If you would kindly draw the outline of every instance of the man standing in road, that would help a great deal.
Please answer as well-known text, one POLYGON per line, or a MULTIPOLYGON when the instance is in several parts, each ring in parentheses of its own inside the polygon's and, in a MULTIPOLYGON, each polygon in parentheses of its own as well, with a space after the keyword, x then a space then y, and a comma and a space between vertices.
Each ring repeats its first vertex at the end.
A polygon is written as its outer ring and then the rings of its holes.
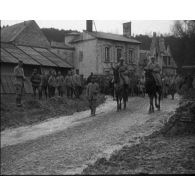
POLYGON ((91 110, 91 116, 95 116, 97 104, 97 98, 99 90, 99 87, 97 83, 96 83, 94 78, 92 76, 91 78, 91 82, 88 84, 86 92, 87 94, 86 93, 89 102, 89 106, 91 110))
POLYGON ((22 105, 21 100, 24 88, 24 83, 25 79, 23 67, 23 62, 21 61, 19 61, 17 66, 14 69, 15 82, 16 96, 16 105, 19 107, 23 106, 22 105))

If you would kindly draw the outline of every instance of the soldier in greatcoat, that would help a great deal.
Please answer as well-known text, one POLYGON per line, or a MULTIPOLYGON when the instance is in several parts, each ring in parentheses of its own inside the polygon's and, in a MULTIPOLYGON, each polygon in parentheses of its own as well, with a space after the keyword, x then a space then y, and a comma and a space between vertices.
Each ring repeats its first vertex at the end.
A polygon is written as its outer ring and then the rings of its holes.
POLYGON ((91 76, 91 80, 90 82, 87 86, 86 94, 89 102, 89 106, 91 110, 91 116, 95 116, 97 104, 97 98, 99 90, 99 87, 97 83, 96 83, 94 78, 92 77, 91 76))
POLYGON ((59 96, 63 97, 61 96, 63 96, 63 92, 64 78, 60 71, 58 71, 58 74, 56 78, 58 92, 59 96))
POLYGON ((71 71, 68 71, 68 73, 66 77, 65 78, 65 84, 67 93, 67 97, 69 98, 73 98, 73 94, 72 87, 73 83, 72 78, 71 71))
MULTIPOLYGON (((37 70, 38 69, 34 69, 33 74, 32 72, 31 80, 33 91, 34 98, 36 98, 36 92, 37 90, 39 94, 41 93, 39 93, 41 81, 41 77, 37 70)), ((40 99, 40 96, 39 97, 40 99)))
POLYGON ((25 79, 23 67, 23 62, 21 61, 19 61, 17 66, 14 68, 15 84, 14 82, 16 93, 16 105, 19 107, 23 106, 22 105, 21 100, 22 102, 22 96, 24 88, 24 83, 25 79))

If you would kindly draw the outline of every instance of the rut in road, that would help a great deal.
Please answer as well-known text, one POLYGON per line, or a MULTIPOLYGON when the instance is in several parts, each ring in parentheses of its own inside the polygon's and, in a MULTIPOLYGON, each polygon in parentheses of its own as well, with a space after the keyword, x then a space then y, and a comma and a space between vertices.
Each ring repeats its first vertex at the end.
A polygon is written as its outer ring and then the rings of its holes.
POLYGON ((164 121, 177 107, 178 100, 174 100, 167 99, 162 101, 162 110, 148 116, 148 98, 137 98, 130 98, 127 107, 127 111, 117 112, 114 110, 117 108, 112 108, 107 112, 99 114, 95 117, 91 117, 86 120, 79 119, 79 123, 63 130, 59 131, 31 140, 11 146, 6 146, 2 148, 1 155, 2 162, 1 167, 1 174, 12 175, 14 174, 21 175, 33 174, 38 175, 63 175, 80 173, 87 164, 88 163, 93 161, 100 157, 109 155, 114 150, 120 148, 123 144, 134 143, 141 137, 149 134, 163 126, 164 121))

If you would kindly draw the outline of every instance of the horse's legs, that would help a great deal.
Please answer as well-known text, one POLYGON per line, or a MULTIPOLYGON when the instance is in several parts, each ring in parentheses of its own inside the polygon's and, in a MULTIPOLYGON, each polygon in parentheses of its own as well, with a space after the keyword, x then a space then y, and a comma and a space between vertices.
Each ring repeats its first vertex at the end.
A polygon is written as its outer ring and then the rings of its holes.
POLYGON ((120 111, 121 109, 121 103, 122 99, 120 98, 119 102, 120 100, 119 106, 120 111))
POLYGON ((116 96, 117 104, 117 111, 119 111, 119 100, 118 96, 116 96))
POLYGON ((155 99, 155 105, 157 109, 159 106, 157 102, 157 94, 154 95, 155 99))
POLYGON ((152 110, 154 109, 153 106, 153 95, 149 95, 150 101, 149 114, 154 111, 152 110))
POLYGON ((124 109, 125 111, 126 107, 126 97, 123 97, 124 109))

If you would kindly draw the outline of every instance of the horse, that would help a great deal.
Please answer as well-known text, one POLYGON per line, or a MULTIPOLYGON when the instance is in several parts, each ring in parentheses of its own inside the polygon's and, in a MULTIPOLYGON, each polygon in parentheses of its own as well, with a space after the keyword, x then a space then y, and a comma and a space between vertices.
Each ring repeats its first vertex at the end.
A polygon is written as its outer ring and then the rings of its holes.
POLYGON ((155 105, 159 112, 160 110, 160 104, 162 92, 162 88, 161 86, 157 86, 156 83, 156 82, 153 75, 151 70, 145 70, 145 79, 146 77, 145 86, 146 92, 148 95, 150 99, 150 102, 149 113, 155 112, 154 111, 153 99, 155 98, 155 105))
POLYGON ((121 110, 122 108, 122 103, 121 103, 123 99, 124 109, 125 111, 126 107, 126 103, 128 99, 127 89, 126 91, 125 87, 124 82, 120 76, 120 74, 118 70, 113 68, 114 84, 114 90, 116 98, 117 104, 117 111, 121 110))

